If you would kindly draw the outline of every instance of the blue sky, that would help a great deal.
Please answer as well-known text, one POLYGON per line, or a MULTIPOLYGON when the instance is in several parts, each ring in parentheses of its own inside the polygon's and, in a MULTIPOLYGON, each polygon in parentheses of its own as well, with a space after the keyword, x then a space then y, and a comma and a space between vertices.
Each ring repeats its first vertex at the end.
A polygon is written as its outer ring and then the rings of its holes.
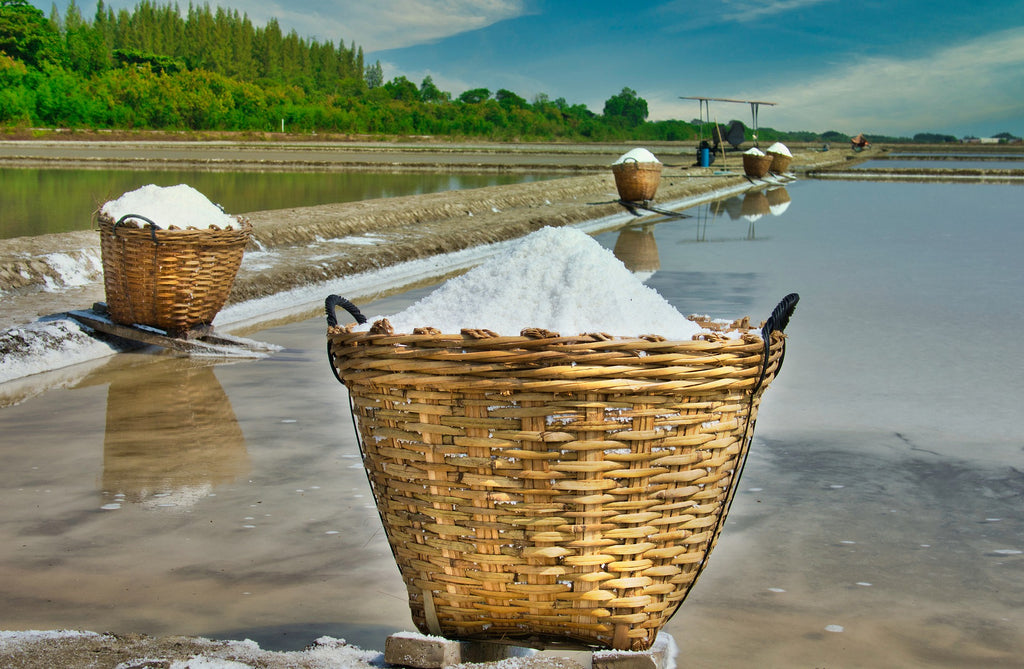
MULTIPOLYGON (((683 95, 775 101, 777 106, 760 108, 759 125, 782 129, 911 135, 917 132, 986 136, 1005 131, 1024 136, 1024 0, 984 0, 975 3, 940 0, 724 0, 645 2, 513 0, 225 0, 218 4, 245 13, 258 25, 275 16, 285 30, 295 29, 302 36, 363 46, 368 64, 380 60, 386 81, 402 74, 417 84, 429 75, 440 88, 456 95, 470 88, 508 89, 531 101, 539 93, 601 112, 606 99, 629 86, 648 102, 651 120, 697 118, 698 102, 679 99, 683 95)), ((735 118, 751 123, 748 106, 713 102, 709 112, 722 123, 735 118)), ((135 6, 134 0, 106 0, 114 8, 135 6)), ((84 15, 91 16, 96 4, 78 0, 84 15)), ((62 11, 68 0, 56 2, 62 11)))

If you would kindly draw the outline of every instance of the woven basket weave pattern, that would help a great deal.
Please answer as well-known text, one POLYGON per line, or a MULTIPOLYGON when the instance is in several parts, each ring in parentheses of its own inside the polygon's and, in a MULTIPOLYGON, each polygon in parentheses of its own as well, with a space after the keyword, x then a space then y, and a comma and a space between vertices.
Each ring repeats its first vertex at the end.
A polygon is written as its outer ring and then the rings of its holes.
POLYGON ((772 159, 769 169, 772 173, 779 174, 785 174, 788 170, 792 160, 792 156, 788 156, 778 153, 767 153, 772 159))
POLYGON ((744 154, 743 159, 744 171, 746 175, 755 178, 762 178, 768 174, 772 164, 772 155, 764 155, 760 156, 748 154, 744 154))
POLYGON ((613 165, 612 169, 617 189, 621 199, 628 201, 645 201, 654 199, 657 189, 660 184, 662 163, 649 163, 625 162, 613 165))
POLYGON ((455 638, 497 639, 510 637, 569 640, 616 649, 645 650, 688 593, 718 537, 731 497, 731 485, 748 447, 760 397, 781 361, 785 335, 773 333, 767 368, 761 337, 715 341, 669 342, 587 336, 551 339, 499 337, 476 340, 457 335, 389 336, 335 332, 327 345, 334 369, 350 391, 362 443, 364 461, 390 543, 408 590, 413 619, 420 631, 455 638))
POLYGON ((224 305, 231 289, 252 230, 251 225, 240 220, 240 229, 179 229, 153 230, 130 223, 118 225, 109 217, 101 215, 99 219, 106 299, 111 319, 122 324, 141 324, 173 331, 182 331, 198 324, 209 323, 224 305))

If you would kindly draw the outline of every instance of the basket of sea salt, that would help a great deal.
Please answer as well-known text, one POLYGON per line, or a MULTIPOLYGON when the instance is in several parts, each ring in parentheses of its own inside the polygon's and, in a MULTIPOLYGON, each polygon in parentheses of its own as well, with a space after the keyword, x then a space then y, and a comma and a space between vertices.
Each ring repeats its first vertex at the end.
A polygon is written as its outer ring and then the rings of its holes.
POLYGON ((766 154, 756 147, 753 147, 743 153, 743 164, 745 174, 753 178, 762 178, 767 175, 772 164, 773 158, 766 154))
POLYGON ((766 150, 766 154, 772 158, 769 168, 770 172, 777 174, 785 174, 788 170, 793 157, 789 149, 782 142, 775 142, 766 150))
POLYGON ((648 201, 653 200, 660 182, 662 166, 661 162, 648 150, 643 148, 636 148, 620 156, 612 165, 612 169, 618 193, 622 200, 632 202, 648 201))
POLYGON ((745 318, 729 323, 683 316, 588 236, 578 230, 545 228, 394 316, 368 323, 355 305, 339 296, 327 297, 328 357, 337 379, 347 387, 366 470, 388 540, 406 586, 413 620, 421 632, 453 639, 513 642, 534 645, 576 643, 591 647, 645 651, 688 594, 721 532, 750 444, 761 395, 779 372, 785 349, 784 329, 799 297, 786 296, 759 330, 745 318), (359 324, 337 325, 335 306, 345 307, 359 324))
POLYGON ((251 224, 240 218, 228 215, 193 188, 184 184, 172 187, 143 186, 103 205, 98 215, 106 297, 110 318, 116 322, 128 325, 139 324, 163 329, 173 334, 180 334, 200 324, 209 324, 226 302, 252 231, 251 224))

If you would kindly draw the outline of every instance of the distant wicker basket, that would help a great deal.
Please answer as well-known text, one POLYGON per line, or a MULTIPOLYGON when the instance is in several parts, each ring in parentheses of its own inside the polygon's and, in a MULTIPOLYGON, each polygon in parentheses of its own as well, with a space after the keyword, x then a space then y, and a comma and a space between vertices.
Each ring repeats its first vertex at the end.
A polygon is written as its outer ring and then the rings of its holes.
POLYGON ((771 167, 773 159, 771 155, 760 155, 745 153, 743 155, 743 162, 745 174, 753 178, 762 178, 767 175, 771 167))
POLYGON ((793 157, 779 153, 769 152, 767 155, 771 157, 771 161, 769 171, 775 174, 785 174, 788 170, 793 157))
POLYGON ((660 182, 662 167, 661 162, 651 162, 641 163, 634 160, 613 164, 612 169, 620 198, 626 201, 637 202, 653 200, 660 182))
POLYGON ((116 221, 104 214, 99 214, 99 222, 107 308, 113 321, 127 325, 146 325, 178 334, 200 324, 209 324, 225 303, 240 265, 244 249, 251 235, 252 225, 238 218, 238 229, 222 229, 212 226, 207 229, 161 229, 143 216, 127 215, 116 221))

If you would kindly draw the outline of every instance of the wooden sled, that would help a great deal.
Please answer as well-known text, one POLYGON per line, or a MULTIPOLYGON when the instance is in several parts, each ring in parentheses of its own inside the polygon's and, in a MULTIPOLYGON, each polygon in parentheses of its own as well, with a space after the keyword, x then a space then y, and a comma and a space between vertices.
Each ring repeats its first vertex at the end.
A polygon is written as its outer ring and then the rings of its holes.
POLYGON ((166 331, 155 327, 136 325, 126 325, 114 322, 109 317, 105 303, 96 302, 91 309, 68 311, 67 315, 84 325, 98 332, 147 345, 153 345, 197 355, 227 357, 261 358, 279 350, 281 347, 272 344, 225 334, 215 333, 212 326, 204 325, 196 326, 180 336, 173 336, 166 331))

